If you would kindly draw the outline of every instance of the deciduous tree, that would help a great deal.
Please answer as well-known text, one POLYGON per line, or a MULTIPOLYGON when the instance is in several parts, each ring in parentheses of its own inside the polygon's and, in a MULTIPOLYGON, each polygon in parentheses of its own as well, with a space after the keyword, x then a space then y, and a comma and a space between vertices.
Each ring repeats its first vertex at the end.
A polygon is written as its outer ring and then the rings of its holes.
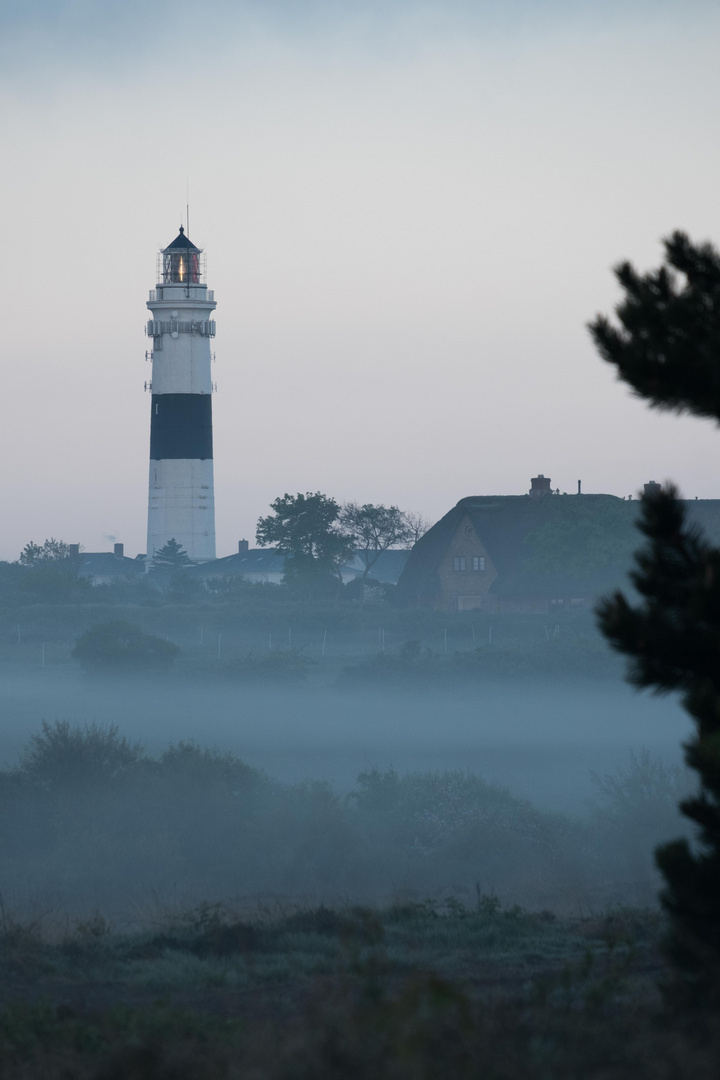
POLYGON ((364 565, 363 579, 367 578, 369 572, 383 552, 391 548, 406 545, 412 536, 412 529, 405 514, 395 506, 388 507, 381 505, 351 503, 342 506, 339 518, 340 526, 351 540, 364 565))
POLYGON ((19 558, 20 565, 35 567, 62 562, 68 559, 70 555, 70 546, 64 542, 51 537, 41 545, 31 542, 26 545, 19 558))
POLYGON ((404 516, 408 526, 409 531, 408 546, 412 546, 428 531, 432 524, 432 522, 423 517, 419 512, 405 512, 404 516))
POLYGON ((343 530, 340 521, 340 506, 334 499, 319 492, 293 495, 286 493, 271 503, 272 514, 259 519, 256 532, 257 543, 262 546, 274 545, 286 557, 284 577, 286 581, 300 581, 329 574, 340 580, 341 566, 353 558, 353 541, 343 530))

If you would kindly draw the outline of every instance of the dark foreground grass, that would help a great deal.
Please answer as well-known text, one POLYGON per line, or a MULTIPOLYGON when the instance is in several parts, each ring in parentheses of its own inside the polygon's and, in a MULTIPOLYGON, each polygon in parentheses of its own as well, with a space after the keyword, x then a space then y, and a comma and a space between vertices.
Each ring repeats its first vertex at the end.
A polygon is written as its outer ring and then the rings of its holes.
POLYGON ((1 939, 0 1076, 39 1080, 204 1080, 230 1078, 281 1080, 478 1078, 560 1080, 581 1077, 715 1080, 720 1062, 720 1046, 711 1023, 670 1014, 657 987, 666 977, 658 944, 664 928, 657 913, 623 909, 595 918, 567 920, 500 907, 493 898, 481 897, 471 910, 457 904, 405 903, 378 910, 357 907, 259 912, 243 919, 219 906, 203 906, 178 919, 132 934, 116 933, 100 916, 47 935, 6 915, 1 939))

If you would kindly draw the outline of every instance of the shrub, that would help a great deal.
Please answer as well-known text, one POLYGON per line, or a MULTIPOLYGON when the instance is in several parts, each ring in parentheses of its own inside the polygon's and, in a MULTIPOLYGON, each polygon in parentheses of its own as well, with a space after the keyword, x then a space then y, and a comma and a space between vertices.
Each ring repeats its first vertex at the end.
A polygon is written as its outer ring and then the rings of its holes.
POLYGON ((178 646, 162 638, 144 633, 139 627, 125 620, 117 620, 92 626, 77 639, 71 655, 89 670, 166 670, 173 662, 180 651, 178 646))
POLYGON ((681 828, 683 832, 690 833, 679 814, 678 802, 690 793, 692 786, 691 776, 688 770, 679 765, 668 765, 650 755, 646 749, 637 754, 631 754, 629 765, 602 776, 592 773, 592 780, 596 793, 597 808, 594 821, 597 838, 602 846, 602 858, 628 881, 657 884, 653 864, 653 851, 658 843, 665 841, 681 828))
POLYGON ((165 776, 176 780, 184 785, 210 788, 219 784, 237 795, 240 791, 257 790, 268 785, 269 781, 257 770, 248 765, 232 753, 201 747, 192 740, 182 741, 172 745, 161 755, 159 762, 160 772, 165 776))
POLYGON ((19 773, 50 789, 85 784, 89 781, 100 784, 126 774, 137 767, 144 759, 144 751, 139 743, 131 743, 119 734, 115 724, 105 729, 94 724, 83 727, 71 727, 69 721, 59 721, 52 725, 43 720, 41 732, 31 736, 27 747, 20 757, 19 773))

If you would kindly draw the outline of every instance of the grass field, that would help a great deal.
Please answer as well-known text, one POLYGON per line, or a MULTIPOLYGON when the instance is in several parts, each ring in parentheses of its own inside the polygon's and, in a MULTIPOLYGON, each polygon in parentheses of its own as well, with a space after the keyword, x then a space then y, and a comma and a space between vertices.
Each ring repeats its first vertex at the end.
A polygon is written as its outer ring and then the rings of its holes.
POLYGON ((626 1078, 716 1077, 719 1047, 712 1028, 671 1015, 657 987, 667 977, 659 947, 664 924, 656 912, 624 909, 572 920, 502 908, 493 897, 479 895, 474 905, 399 902, 385 908, 257 908, 252 911, 204 905, 128 933, 112 927, 99 915, 82 922, 66 922, 55 912, 31 923, 4 912, 0 941, 3 975, 0 992, 0 1075, 44 1080, 144 1078, 148 1080, 227 1078, 429 1078, 626 1078))

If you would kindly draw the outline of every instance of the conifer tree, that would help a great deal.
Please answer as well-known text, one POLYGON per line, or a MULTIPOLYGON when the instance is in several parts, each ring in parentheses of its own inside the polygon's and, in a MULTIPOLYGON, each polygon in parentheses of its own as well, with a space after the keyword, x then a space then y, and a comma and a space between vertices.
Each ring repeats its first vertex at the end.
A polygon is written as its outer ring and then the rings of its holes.
POLYGON ((656 271, 640 276, 628 262, 621 263, 614 272, 625 293, 625 300, 615 309, 621 326, 614 326, 601 315, 589 327, 601 357, 617 366, 619 377, 629 383, 638 395, 648 399, 656 408, 720 419, 720 254, 710 244, 694 245, 684 233, 676 232, 665 241, 665 263, 656 271))
MULTIPOLYGON (((666 883, 661 899, 670 918, 669 953, 678 975, 674 986, 689 1003, 717 1008, 720 1003, 720 552, 689 522, 674 486, 643 496, 639 527, 647 542, 636 555, 632 579, 642 601, 633 606, 621 592, 605 599, 598 606, 599 625, 614 647, 630 657, 630 681, 661 693, 679 691, 696 730, 684 747, 687 764, 699 775, 698 793, 680 803, 682 812, 697 826, 693 845, 681 839, 658 848, 655 859, 666 883)), ((694 245, 684 233, 675 232, 665 243, 666 262, 658 270, 641 276, 626 262, 614 271, 626 295, 616 310, 619 327, 600 316, 589 327, 601 357, 617 366, 618 375, 657 408, 720 419, 720 254, 708 244, 694 245)))
POLYGON ((153 568, 157 570, 165 570, 169 569, 176 570, 184 566, 190 565, 190 559, 186 550, 182 548, 175 538, 171 538, 163 547, 156 551, 153 557, 153 568))

